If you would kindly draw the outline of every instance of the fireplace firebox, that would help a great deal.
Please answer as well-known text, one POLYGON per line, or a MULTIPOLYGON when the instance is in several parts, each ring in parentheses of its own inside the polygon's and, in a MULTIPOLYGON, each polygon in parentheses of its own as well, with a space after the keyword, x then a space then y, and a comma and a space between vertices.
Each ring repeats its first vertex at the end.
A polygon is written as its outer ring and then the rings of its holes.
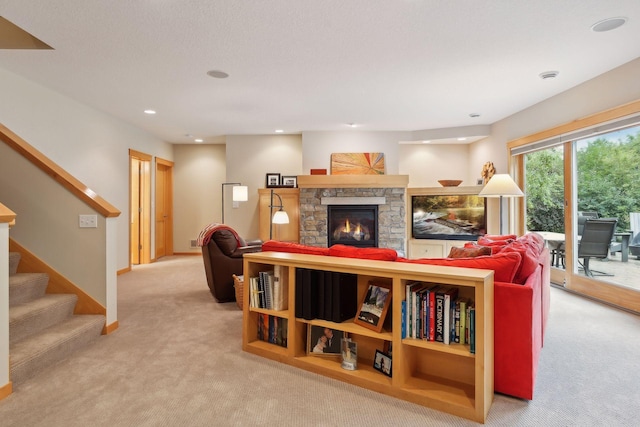
POLYGON ((341 244, 359 247, 378 247, 378 205, 330 205, 327 207, 328 219, 328 246, 335 244, 341 244))

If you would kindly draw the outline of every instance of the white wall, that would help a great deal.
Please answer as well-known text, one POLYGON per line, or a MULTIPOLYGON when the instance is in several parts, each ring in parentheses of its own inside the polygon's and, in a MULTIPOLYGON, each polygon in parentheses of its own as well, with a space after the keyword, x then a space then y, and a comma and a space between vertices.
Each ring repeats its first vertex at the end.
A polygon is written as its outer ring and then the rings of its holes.
POLYGON ((226 182, 239 182, 248 186, 249 198, 248 202, 240 202, 239 207, 229 214, 229 209, 225 211, 225 222, 236 229, 242 236, 248 239, 257 239, 259 234, 258 217, 258 188, 265 188, 267 173, 277 173, 294 176, 303 174, 302 163, 303 153, 301 135, 236 135, 227 137, 226 157, 227 171, 226 182))
POLYGON ((0 104, 0 122, 66 170, 122 212, 117 221, 117 269, 123 269, 129 266, 129 179, 128 148, 133 149, 169 160, 173 160, 173 147, 140 129, 114 117, 77 102, 56 92, 0 68, 0 91, 3 100, 0 104))
POLYGON ((409 175, 409 187, 440 187, 438 180, 447 179, 463 179, 462 186, 471 186, 476 185, 476 180, 480 172, 474 174, 467 166, 469 162, 469 145, 465 144, 446 145, 418 144, 400 144, 399 149, 399 173, 403 175, 409 175))
POLYGON ((413 139, 411 132, 389 131, 361 131, 355 130, 341 132, 316 131, 312 132, 303 132, 302 137, 303 146, 302 173, 309 174, 311 169, 327 169, 327 173, 331 174, 330 163, 331 153, 384 152, 386 174, 399 174, 399 141, 405 141, 413 139))
MULTIPOLYGON (((221 220, 221 183, 226 182, 226 158, 225 145, 202 145, 174 145, 174 252, 200 252, 199 248, 190 248, 190 241, 196 239, 201 230, 207 225, 221 220)), ((225 200, 225 205, 232 205, 230 201, 225 200)))

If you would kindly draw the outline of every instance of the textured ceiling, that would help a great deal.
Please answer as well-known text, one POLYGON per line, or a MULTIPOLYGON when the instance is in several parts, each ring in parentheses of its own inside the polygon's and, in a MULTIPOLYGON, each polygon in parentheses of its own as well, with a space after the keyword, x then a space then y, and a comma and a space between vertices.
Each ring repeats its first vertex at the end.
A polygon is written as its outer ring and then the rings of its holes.
POLYGON ((227 0, 144 0, 122 1, 88 0, 1 0, 0 15, 51 46, 53 50, 0 50, 0 67, 20 75, 129 122, 171 143, 192 142, 195 136, 210 142, 230 134, 272 134, 276 128, 292 134, 303 131, 350 130, 348 123, 356 123, 359 130, 412 131, 480 125, 488 125, 634 59, 640 57, 640 0, 534 0, 491 1, 467 0, 448 1, 430 0, 227 0), (626 16, 627 24, 611 32, 595 33, 589 27, 604 18, 626 16), (210 70, 222 70, 230 75, 227 79, 213 79, 206 74, 210 70), (556 79, 541 80, 539 74, 552 69, 561 72, 556 79), (143 114, 144 108, 157 110, 155 117, 143 114))

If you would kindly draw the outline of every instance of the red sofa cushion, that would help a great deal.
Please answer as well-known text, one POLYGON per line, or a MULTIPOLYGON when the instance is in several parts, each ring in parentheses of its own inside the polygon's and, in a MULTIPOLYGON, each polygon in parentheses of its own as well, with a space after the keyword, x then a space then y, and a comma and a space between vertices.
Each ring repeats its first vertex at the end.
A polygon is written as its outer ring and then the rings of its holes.
POLYGON ((283 252, 294 253, 306 254, 321 255, 329 255, 329 248, 309 246, 297 243, 289 242, 284 242, 273 240, 269 240, 264 242, 262 246, 262 251, 266 252, 267 251, 283 252))
POLYGON ((495 255, 472 257, 474 258, 432 258, 410 259, 399 258, 398 261, 422 264, 472 268, 494 270, 494 281, 508 282, 512 282, 519 268, 522 258, 521 254, 515 252, 510 253, 499 253, 495 255))
POLYGON ((339 244, 334 244, 329 249, 329 255, 331 256, 366 259, 389 261, 396 261, 398 257, 396 250, 388 248, 359 248, 357 247, 339 244))
POLYGON ((529 233, 519 238, 502 249, 499 253, 505 253, 516 252, 522 254, 522 263, 514 279, 514 283, 524 284, 527 279, 535 270, 540 263, 540 255, 544 247, 544 241, 541 236, 533 233, 529 233))

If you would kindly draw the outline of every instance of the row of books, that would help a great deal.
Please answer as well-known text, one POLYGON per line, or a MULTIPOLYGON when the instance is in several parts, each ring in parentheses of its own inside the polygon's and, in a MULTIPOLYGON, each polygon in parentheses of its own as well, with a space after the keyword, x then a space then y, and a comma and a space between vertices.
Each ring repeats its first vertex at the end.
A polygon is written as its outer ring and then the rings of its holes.
POLYGON ((257 317, 257 333, 258 339, 287 348, 287 341, 288 321, 287 319, 262 313, 259 313, 257 317))
POLYGON ((458 288, 438 284, 421 282, 407 283, 405 299, 402 303, 402 338, 413 338, 439 342, 446 344, 469 344, 471 353, 475 353, 475 305, 471 299, 458 296, 458 288))
POLYGON ((281 279, 281 266, 277 265, 270 271, 260 271, 257 276, 249 277, 250 306, 256 308, 270 309, 279 311, 287 309, 287 300, 284 289, 285 285, 281 279))
POLYGON ((339 323, 354 317, 357 311, 357 274, 343 273, 300 268, 296 268, 295 287, 295 316, 307 320, 322 319, 339 323))

